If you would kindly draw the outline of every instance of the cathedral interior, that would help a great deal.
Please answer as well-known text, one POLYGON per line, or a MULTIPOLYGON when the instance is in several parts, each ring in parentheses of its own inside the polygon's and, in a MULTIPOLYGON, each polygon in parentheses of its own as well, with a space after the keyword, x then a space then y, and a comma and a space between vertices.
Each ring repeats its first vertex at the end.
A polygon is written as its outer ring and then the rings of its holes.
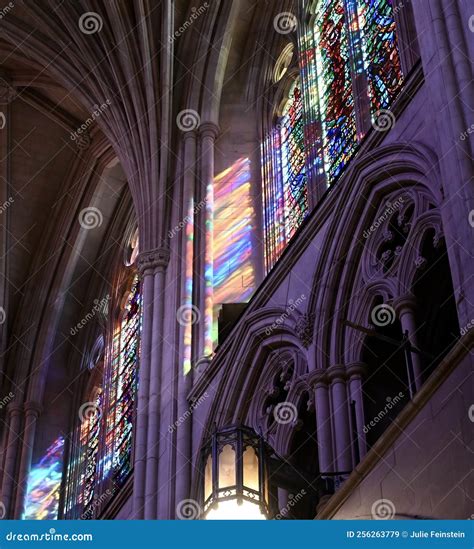
POLYGON ((0 0, 0 519, 93 519, 467 519, 474 516, 474 356, 474 9, 470 0, 0 0))

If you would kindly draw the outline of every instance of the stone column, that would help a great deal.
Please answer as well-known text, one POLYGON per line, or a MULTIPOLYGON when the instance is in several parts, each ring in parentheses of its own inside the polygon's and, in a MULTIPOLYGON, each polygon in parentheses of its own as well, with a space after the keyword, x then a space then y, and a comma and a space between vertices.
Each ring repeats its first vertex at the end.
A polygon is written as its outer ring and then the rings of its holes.
POLYGON ((154 265, 146 254, 138 257, 138 267, 140 274, 142 298, 142 323, 139 373, 140 379, 138 387, 136 421, 135 430, 134 465, 133 512, 132 518, 143 519, 144 511, 144 496, 146 469, 147 434, 148 426, 148 395, 150 379, 150 354, 153 318, 153 291, 154 265))
MULTIPOLYGON (((441 150, 437 156, 439 160, 439 180, 443 187, 444 196, 440 206, 447 251, 448 253, 460 328, 466 326, 472 318, 472 304, 474 300, 474 286, 471 279, 474 268, 474 260, 471 249, 466 243, 472 242, 474 211, 474 187, 472 183, 474 168, 472 160, 474 152, 474 132, 470 131, 472 120, 472 99, 474 95, 472 77, 472 49, 468 47, 467 37, 473 38, 468 24, 471 14, 469 3, 449 0, 411 0, 417 29, 422 31, 418 33, 425 85, 433 103, 432 132, 437 134, 441 150)), ((433 169, 433 175, 437 178, 437 170, 433 169)))
POLYGON ((159 427, 158 396, 159 378, 161 361, 158 354, 161 350, 161 342, 162 332, 158 330, 162 321, 163 311, 163 299, 164 275, 169 259, 169 251, 164 248, 140 253, 138 260, 138 265, 142 282, 142 321, 141 356, 139 373, 140 379, 138 395, 135 446, 134 471, 133 518, 142 519, 148 515, 150 506, 156 507, 156 490, 158 445, 159 427), (150 497, 150 493, 155 493, 155 497, 150 497))
POLYGON ((35 437, 37 420, 42 410, 42 406, 38 403, 33 401, 27 401, 24 406, 25 412, 25 419, 22 440, 22 445, 20 465, 18 477, 19 481, 17 489, 15 509, 13 518, 17 520, 21 519, 23 515, 27 488, 28 476, 30 471, 35 437))
POLYGON ((1 496, 0 503, 4 505, 6 518, 10 518, 10 504, 12 499, 14 484, 16 481, 16 469, 18 461, 18 454, 21 438, 21 427, 23 412, 23 408, 18 402, 13 402, 8 407, 8 420, 7 424, 8 434, 4 451, 6 454, 3 469, 3 475, 1 489, 1 496))
POLYGON ((150 347, 148 406, 148 420, 146 458, 146 472, 144 514, 144 519, 156 519, 156 496, 158 488, 158 467, 160 432, 160 396, 162 361, 163 330, 164 297, 165 277, 166 269, 169 262, 169 250, 165 248, 159 248, 149 252, 140 258, 143 266, 144 259, 148 260, 153 270, 152 279, 153 283, 152 320, 152 329, 150 347))
POLYGON ((314 388, 318 450, 319 466, 320 473, 334 472, 334 458, 332 449, 331 420, 329 396, 328 380, 324 372, 319 372, 315 380, 312 384, 314 388))
MULTIPOLYGON (((416 325, 416 317, 415 313, 416 309, 416 299, 411 295, 407 295, 395 301, 394 306, 400 321, 403 333, 408 332, 408 337, 412 346, 418 347, 416 334, 417 330, 416 325)), ((419 390, 423 382, 422 375, 421 357, 419 353, 413 352, 411 353, 412 365, 412 372, 408 372, 408 374, 410 385, 410 392, 412 392, 411 386, 413 385, 415 392, 419 390)))
POLYGON ((346 378, 346 372, 344 366, 337 365, 327 369, 327 374, 331 384, 332 406, 332 415, 334 427, 336 456, 335 457, 336 466, 338 471, 349 471, 352 469, 351 444, 351 440, 348 403, 347 397, 346 378))
POLYGON ((364 403, 362 387, 362 379, 367 369, 363 363, 355 363, 349 365, 347 368, 347 372, 349 379, 349 389, 351 402, 354 402, 355 410, 357 437, 360 461, 361 461, 367 452, 367 447, 364 429, 365 424, 364 413, 364 403))
POLYGON ((200 201, 205 201, 205 207, 200 210, 195 253, 198 260, 196 266, 198 271, 195 275, 199 281, 204 280, 200 288, 196 288, 198 297, 198 307, 204 322, 200 323, 198 349, 198 358, 210 355, 212 351, 211 335, 213 318, 213 221, 214 199, 213 185, 214 181, 214 144, 219 131, 218 126, 211 122, 204 122, 199 126, 200 142, 200 187, 198 195, 200 201))
MULTIPOLYGON (((192 417, 187 417, 184 421, 174 425, 176 450, 176 477, 175 498, 176 504, 190 497, 191 475, 191 437, 192 417)), ((192 310, 189 315, 189 322, 180 326, 180 359, 178 375, 178 391, 177 418, 183 418, 190 408, 187 397, 192 387, 193 372, 186 361, 191 362, 192 336, 194 315, 192 310)), ((187 219, 187 224, 194 224, 196 205, 194 198, 196 174, 197 170, 196 159, 196 131, 184 132, 184 162, 183 185, 182 212, 184 216, 188 215, 191 219, 187 219)), ((181 246, 182 254, 180 269, 182 274, 181 287, 181 303, 187 305, 192 304, 192 288, 187 288, 187 269, 189 262, 193 262, 194 251, 188 246, 187 228, 186 226, 181 239, 181 246)))

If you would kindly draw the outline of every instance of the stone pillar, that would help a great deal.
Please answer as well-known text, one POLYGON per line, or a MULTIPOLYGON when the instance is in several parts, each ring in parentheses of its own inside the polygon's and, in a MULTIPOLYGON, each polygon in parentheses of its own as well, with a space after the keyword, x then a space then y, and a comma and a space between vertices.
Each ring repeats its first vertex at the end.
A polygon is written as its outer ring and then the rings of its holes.
MULTIPOLYGON (((176 504, 190 497, 192 450, 191 445, 192 417, 187 417, 186 421, 174 425, 176 452, 176 471, 179 472, 176 476, 175 498, 176 504)), ((185 361, 191 362, 192 338, 194 314, 192 310, 189 315, 189 322, 180 326, 180 360, 183 360, 178 365, 178 391, 177 418, 185 417, 186 412, 189 412, 190 406, 187 397, 192 387, 193 371, 185 361)), ((193 217, 186 222, 194 225, 196 206, 194 199, 196 173, 197 169, 196 160, 196 131, 189 131, 184 133, 184 161, 182 211, 184 216, 188 215, 193 217), (189 206, 194 202, 194 207, 189 206)), ((187 244, 187 228, 183 232, 181 243, 182 254, 180 269, 183 274, 181 282, 181 303, 187 305, 192 304, 192 289, 187 288, 187 267, 189 262, 193 262, 193 251, 187 244)))
POLYGON ((25 419, 22 440, 22 444, 20 465, 18 477, 19 481, 17 489, 15 509, 13 518, 17 520, 22 518, 24 511, 24 507, 27 489, 28 476, 30 471, 35 437, 37 420, 42 410, 41 404, 33 401, 27 401, 24 406, 25 412, 25 419))
POLYGON ((318 450, 319 464, 319 469, 321 473, 334 472, 334 458, 332 449, 331 420, 329 396, 328 380, 324 372, 320 372, 313 383, 315 399, 316 422, 318 450))
POLYGON ((336 454, 335 459, 337 470, 341 472, 350 471, 352 468, 352 453, 348 402, 347 398, 346 377, 346 372, 344 366, 338 365, 330 367, 327 371, 328 378, 331 383, 332 407, 332 415, 334 427, 335 444, 336 454))
POLYGON ((141 350, 139 370, 140 382, 138 386, 136 422, 135 431, 134 466, 133 511, 133 519, 143 519, 144 513, 144 496, 146 469, 147 434, 148 428, 148 395, 150 379, 151 344, 153 315, 153 289, 154 267, 147 255, 143 255, 137 259, 141 281, 142 303, 142 315, 141 350))
POLYGON ((169 260, 169 250, 165 248, 160 248, 147 253, 147 257, 153 268, 153 296, 152 329, 150 345, 150 350, 148 406, 148 420, 146 462, 145 502, 144 519, 156 519, 156 496, 158 488, 158 466, 160 431, 160 397, 162 362, 163 330, 164 297, 165 277, 166 270, 169 260))
POLYGON ((364 413, 364 403, 362 387, 362 379, 366 371, 365 365, 361 363, 356 363, 348 365, 347 372, 349 379, 349 390, 351 402, 354 402, 355 409, 357 438, 360 459, 361 461, 367 452, 367 447, 364 429, 365 424, 364 413))
POLYGON ((8 407, 8 421, 7 425, 8 433, 8 437, 6 441, 6 446, 4 450, 6 454, 3 469, 3 475, 1 489, 1 496, 0 503, 4 505, 6 518, 10 518, 10 504, 12 499, 16 474, 16 469, 18 461, 18 454, 21 438, 21 428, 23 411, 23 407, 17 402, 13 402, 8 407))
POLYGON ((474 186, 472 182, 474 171, 472 159, 474 152, 474 132, 468 132, 472 123, 472 99, 474 95, 472 77, 472 56, 466 38, 472 36, 468 27, 469 18, 472 14, 469 10, 468 3, 449 0, 412 0, 413 8, 420 46, 426 90, 433 102, 432 132, 438 134, 440 149, 438 155, 440 175, 435 168, 432 173, 442 186, 443 198, 440 207, 446 244, 450 265, 460 328, 466 326, 472 318, 472 305, 474 301, 474 287, 472 280, 474 261, 471 248, 465 244, 472 241, 474 212, 474 186))
POLYGON ((162 335, 162 331, 164 274, 169 260, 169 251, 163 247, 155 250, 140 253, 138 260, 138 267, 141 275, 142 285, 142 331, 141 342, 140 379, 138 395, 135 447, 134 470, 133 518, 138 519, 147 518, 156 508, 156 493, 159 426, 159 381, 160 375, 162 335), (155 493, 155 498, 149 495, 155 493))
MULTIPOLYGON (((400 321, 403 333, 408 332, 408 337, 411 345, 418 348, 416 334, 417 330, 416 325, 416 317, 415 313, 416 309, 416 299, 411 295, 400 298, 395 301, 394 306, 400 321)), ((412 365, 412 372, 408 372, 410 387, 410 391, 412 392, 411 386, 413 385, 415 391, 419 390, 423 382, 422 375, 421 357, 419 353, 413 352, 411 353, 412 365)))
POLYGON ((200 142, 200 179, 199 200, 205 202, 205 207, 200 210, 196 243, 196 258, 203 258, 196 265, 198 271, 195 275, 199 281, 204 280, 200 288, 196 288, 198 295, 198 307, 204 322, 200 323, 198 349, 198 357, 211 355, 212 345, 211 337, 213 317, 213 221, 214 199, 213 185, 214 181, 214 144, 219 131, 218 126, 211 122, 204 122, 199 126, 200 142))

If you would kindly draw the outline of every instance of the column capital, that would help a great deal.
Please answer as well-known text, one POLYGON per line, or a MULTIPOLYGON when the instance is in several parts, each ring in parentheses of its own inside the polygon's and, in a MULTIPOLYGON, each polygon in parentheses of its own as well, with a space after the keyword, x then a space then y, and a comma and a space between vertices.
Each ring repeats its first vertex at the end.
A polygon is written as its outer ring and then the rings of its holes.
POLYGON ((202 122, 199 126, 199 132, 202 137, 210 137, 214 139, 219 135, 220 129, 218 125, 213 122, 207 121, 209 122, 202 122))
POLYGON ((361 378, 365 375, 367 371, 367 367, 365 363, 361 362, 355 362, 346 366, 347 375, 352 379, 357 378, 361 378))
POLYGON ((347 376, 347 374, 345 366, 341 364, 337 365, 334 365, 329 368, 328 368, 327 372, 328 378, 331 382, 344 381, 346 380, 347 376))
POLYGON ((28 416, 32 415, 36 417, 39 417, 43 409, 42 405, 39 403, 35 401, 26 401, 24 405, 25 414, 28 416))
POLYGON ((24 410, 23 406, 19 403, 17 402, 13 402, 8 405, 7 409, 10 417, 17 416, 22 414, 24 410))
POLYGON ((170 252, 169 248, 161 247, 153 250, 145 251, 138 254, 138 267, 141 277, 151 274, 156 270, 165 270, 169 262, 170 256, 170 252))
POLYGON ((415 312, 417 305, 417 301, 414 295, 410 293, 396 298, 393 302, 393 307, 396 312, 399 316, 404 314, 407 312, 415 312))
POLYGON ((185 141, 192 138, 192 139, 196 139, 198 133, 195 128, 191 130, 182 130, 182 136, 184 141, 185 141))
POLYGON ((309 376, 307 381, 310 387, 314 389, 321 388, 327 388, 329 380, 328 381, 327 371, 322 369, 318 369, 320 370, 313 371, 309 376))

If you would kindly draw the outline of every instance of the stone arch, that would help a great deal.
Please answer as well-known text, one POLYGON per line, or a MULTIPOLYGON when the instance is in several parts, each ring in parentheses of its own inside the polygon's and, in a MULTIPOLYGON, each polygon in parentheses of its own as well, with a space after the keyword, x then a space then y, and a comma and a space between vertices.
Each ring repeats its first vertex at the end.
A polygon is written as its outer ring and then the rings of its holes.
POLYGON ((442 202, 438 175, 436 170, 437 162, 432 152, 423 146, 408 146, 403 143, 380 147, 362 158, 356 158, 353 165, 327 197, 333 204, 333 208, 338 209, 338 204, 351 203, 352 207, 343 211, 343 217, 335 219, 329 228, 326 240, 327 244, 322 251, 313 279, 313 291, 309 303, 308 310, 315 315, 314 338, 316 345, 316 365, 326 368, 330 365, 340 363, 344 354, 344 342, 347 331, 341 327, 341 322, 346 319, 348 306, 353 298, 354 284, 358 276, 360 258, 364 249, 363 231, 371 225, 373 217, 382 199, 391 193, 403 192, 416 185, 426 189, 436 203, 442 202), (326 314, 317 314, 322 310, 326 314))

